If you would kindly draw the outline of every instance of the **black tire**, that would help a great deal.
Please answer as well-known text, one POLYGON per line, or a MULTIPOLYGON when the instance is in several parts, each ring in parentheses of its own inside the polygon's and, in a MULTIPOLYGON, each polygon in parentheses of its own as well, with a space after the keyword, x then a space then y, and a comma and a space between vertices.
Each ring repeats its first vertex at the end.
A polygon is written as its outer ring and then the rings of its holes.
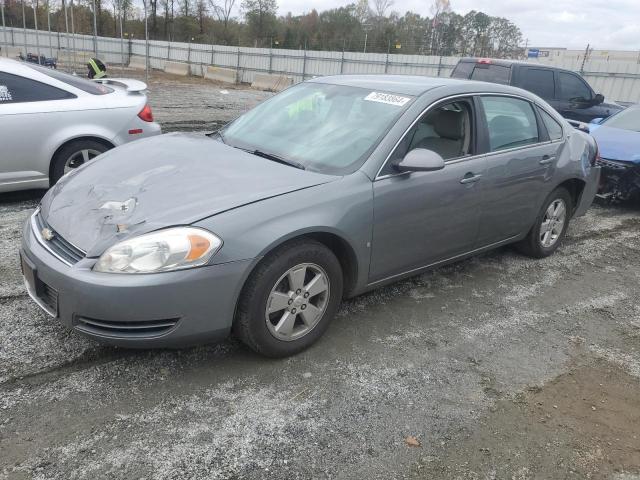
POLYGON ((79 140, 71 141, 65 145, 57 152, 52 160, 50 172, 50 185, 53 186, 64 174, 65 165, 68 159, 82 150, 89 150, 101 153, 107 152, 111 147, 101 142, 95 140, 85 139, 81 139, 79 140))
POLYGON ((234 334, 251 349, 265 356, 276 358, 289 356, 304 350, 314 343, 322 336, 338 309, 341 302, 343 290, 343 273, 339 262, 334 253, 321 243, 311 240, 296 240, 283 245, 266 256, 252 273, 244 287, 239 299, 233 329, 234 334), (324 314, 311 330, 299 338, 287 341, 276 338, 267 325, 266 315, 267 303, 272 290, 282 276, 292 268, 302 264, 313 264, 322 268, 329 280, 329 293, 324 314))
POLYGON ((571 195, 565 187, 557 187, 545 200, 533 226, 526 237, 523 240, 516 244, 516 248, 523 254, 535 258, 543 258, 551 255, 557 250, 565 235, 573 212, 573 203, 571 195), (542 244, 541 237, 541 228, 545 215, 551 204, 558 200, 562 200, 565 205, 566 211, 564 223, 561 232, 553 244, 547 247, 542 244))

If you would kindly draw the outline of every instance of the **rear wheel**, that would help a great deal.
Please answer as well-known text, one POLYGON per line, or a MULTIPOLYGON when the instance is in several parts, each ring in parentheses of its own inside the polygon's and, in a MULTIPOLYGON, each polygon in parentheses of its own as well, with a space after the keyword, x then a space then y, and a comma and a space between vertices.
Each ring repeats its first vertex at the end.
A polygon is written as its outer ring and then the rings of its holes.
POLYGON ((86 163, 102 153, 103 153, 111 148, 106 145, 98 141, 86 139, 88 140, 78 140, 70 142, 57 152, 52 161, 50 180, 52 186, 64 175, 86 163))
POLYGON ((526 238, 517 244, 517 248, 524 254, 536 258, 542 258, 551 255, 556 251, 565 235, 573 209, 571 194, 563 187, 559 187, 550 194, 545 201, 533 227, 528 234, 526 238))
POLYGON ((324 332, 338 309, 342 297, 343 281, 340 263, 332 252, 322 244, 308 239, 287 244, 268 255, 252 274, 244 288, 239 300, 233 331, 244 343, 257 352, 270 357, 284 357, 300 352, 315 342, 324 332))

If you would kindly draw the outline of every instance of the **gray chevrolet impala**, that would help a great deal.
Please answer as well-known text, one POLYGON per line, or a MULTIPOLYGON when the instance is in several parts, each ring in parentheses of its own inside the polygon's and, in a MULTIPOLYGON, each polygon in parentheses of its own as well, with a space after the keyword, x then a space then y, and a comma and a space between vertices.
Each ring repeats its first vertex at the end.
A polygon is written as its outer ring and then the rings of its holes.
POLYGON ((342 299, 511 242, 526 255, 543 258, 558 249, 572 217, 584 214, 594 197, 599 177, 595 140, 572 128, 546 102, 526 91, 496 84, 427 77, 376 75, 323 77, 304 82, 281 92, 212 135, 169 134, 134 142, 109 151, 68 174, 48 192, 25 226, 21 252, 21 264, 28 293, 49 315, 77 331, 109 344, 134 347, 176 346, 213 341, 233 332, 253 350, 272 357, 294 354, 314 343, 325 332, 342 299))

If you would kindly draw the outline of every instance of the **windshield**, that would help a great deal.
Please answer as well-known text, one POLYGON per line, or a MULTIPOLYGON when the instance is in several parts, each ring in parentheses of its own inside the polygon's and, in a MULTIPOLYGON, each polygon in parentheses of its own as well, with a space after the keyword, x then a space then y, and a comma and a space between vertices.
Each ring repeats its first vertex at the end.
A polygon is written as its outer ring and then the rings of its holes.
POLYGON ((363 162, 414 98, 409 96, 376 92, 362 88, 309 82, 305 82, 290 88, 253 109, 240 117, 221 131, 224 143, 252 152, 257 151, 297 163, 310 170, 337 175, 354 172, 363 162))
POLYGON ((640 108, 628 108, 607 119, 602 123, 609 127, 616 128, 638 132, 640 132, 640 108))
POLYGON ((59 81, 88 93, 95 95, 104 95, 113 92, 113 89, 92 81, 76 76, 41 66, 25 63, 25 65, 46 75, 59 81))

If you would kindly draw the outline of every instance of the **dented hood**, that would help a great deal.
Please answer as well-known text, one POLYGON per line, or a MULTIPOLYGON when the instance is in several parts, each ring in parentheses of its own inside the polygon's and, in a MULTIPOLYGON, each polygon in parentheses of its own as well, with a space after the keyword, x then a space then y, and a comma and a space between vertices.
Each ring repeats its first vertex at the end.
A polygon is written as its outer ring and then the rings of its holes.
POLYGON ((332 181, 335 177, 302 170, 244 152, 202 135, 186 134, 167 134, 134 142, 110 151, 61 179, 43 198, 41 208, 43 217, 50 227, 70 243, 87 252, 87 256, 97 256, 114 243, 139 234, 170 226, 190 224, 207 217, 268 198, 332 181))

